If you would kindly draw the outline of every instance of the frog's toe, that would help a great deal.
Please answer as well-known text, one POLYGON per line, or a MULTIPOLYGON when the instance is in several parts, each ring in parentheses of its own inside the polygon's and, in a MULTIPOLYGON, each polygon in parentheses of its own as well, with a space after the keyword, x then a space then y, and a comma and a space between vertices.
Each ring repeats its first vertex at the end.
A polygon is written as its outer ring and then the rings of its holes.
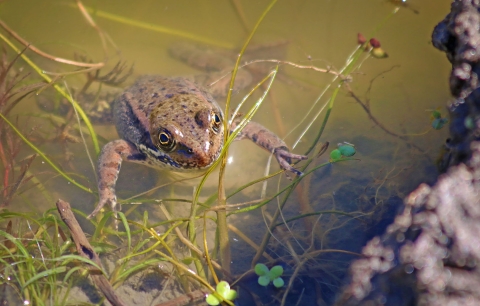
POLYGON ((308 158, 307 156, 295 154, 289 152, 288 148, 283 148, 283 147, 275 150, 274 154, 281 168, 288 171, 300 176, 304 174, 290 165, 292 159, 303 160, 308 158))
POLYGON ((291 159, 304 160, 308 158, 308 156, 291 153, 286 147, 280 147, 282 148, 277 148, 274 153, 278 158, 279 156, 282 157, 284 159, 291 159))
POLYGON ((105 198, 101 198, 97 206, 94 210, 87 218, 90 219, 92 218, 100 212, 100 210, 102 210, 105 205, 109 204, 109 205, 116 216, 116 214, 120 209, 120 205, 117 205, 117 201, 116 196, 112 196, 112 197, 105 198))
MULTIPOLYGON (((285 170, 293 173, 298 176, 302 176, 303 174, 304 173, 300 171, 291 166, 285 159, 281 159, 281 160, 277 158, 277 160, 281 168, 285 170)), ((287 176, 288 178, 288 173, 287 176)))

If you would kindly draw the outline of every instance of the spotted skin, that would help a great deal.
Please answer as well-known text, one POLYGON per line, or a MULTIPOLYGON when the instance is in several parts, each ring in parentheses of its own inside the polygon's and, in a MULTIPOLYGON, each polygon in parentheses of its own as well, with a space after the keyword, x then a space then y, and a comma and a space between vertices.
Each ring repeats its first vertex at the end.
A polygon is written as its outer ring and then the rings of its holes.
MULTIPOLYGON (((234 140, 249 139, 253 142, 269 152, 274 154, 281 168, 294 173, 299 176, 303 173, 294 168, 290 164, 292 159, 302 160, 307 158, 306 156, 290 153, 288 148, 284 141, 272 132, 264 127, 260 124, 255 122, 249 122, 237 136, 238 137, 234 140)), ((233 129, 236 125, 235 123, 232 127, 233 129)))
MULTIPOLYGON (((116 213, 121 210, 116 198, 115 187, 122 161, 136 162, 157 168, 164 168, 174 171, 186 171, 205 169, 212 165, 219 156, 223 146, 224 136, 222 111, 210 93, 202 87, 185 78, 171 78, 155 75, 149 75, 141 77, 129 88, 113 102, 114 120, 120 139, 107 143, 102 150, 98 163, 98 177, 99 203, 89 217, 95 216, 106 204, 116 213)), ((290 153, 285 143, 273 133, 257 123, 249 122, 237 139, 248 138, 264 149, 275 154, 280 167, 298 175, 303 174, 290 165, 291 159, 305 159, 305 156, 290 153)))

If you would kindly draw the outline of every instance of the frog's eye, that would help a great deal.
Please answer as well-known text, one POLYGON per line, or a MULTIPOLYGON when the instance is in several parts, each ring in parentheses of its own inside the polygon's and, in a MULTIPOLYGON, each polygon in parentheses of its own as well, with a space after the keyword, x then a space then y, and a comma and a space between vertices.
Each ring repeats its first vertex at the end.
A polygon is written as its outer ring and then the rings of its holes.
POLYGON ((158 133, 158 143, 159 147, 165 151, 171 151, 175 146, 175 141, 172 134, 167 130, 165 129, 160 129, 158 133))
POLYGON ((221 123, 222 125, 221 119, 219 115, 215 113, 213 113, 213 116, 211 118, 211 125, 214 132, 217 133, 220 131, 221 123))

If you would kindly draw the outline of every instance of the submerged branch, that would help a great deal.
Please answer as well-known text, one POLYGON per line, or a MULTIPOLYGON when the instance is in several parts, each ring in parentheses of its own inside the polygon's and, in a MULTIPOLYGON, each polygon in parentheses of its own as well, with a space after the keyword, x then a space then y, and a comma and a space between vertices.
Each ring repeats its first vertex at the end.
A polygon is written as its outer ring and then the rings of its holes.
POLYGON ((371 121, 386 133, 405 142, 406 143, 416 149, 422 153, 426 152, 421 148, 415 144, 410 141, 407 136, 400 135, 390 130, 377 119, 371 112, 369 106, 360 99, 353 91, 347 82, 345 85, 350 95, 362 108, 366 113, 371 121))
MULTIPOLYGON (((72 211, 69 203, 59 199, 56 204, 58 212, 70 231, 78 253, 82 256, 94 262, 100 267, 102 266, 98 255, 90 244, 72 211)), ((113 288, 104 274, 97 274, 91 273, 90 276, 99 289, 100 289, 109 302, 116 306, 117 305, 121 306, 125 305, 115 293, 113 288)), ((97 270, 93 268, 91 272, 95 272, 97 270)))

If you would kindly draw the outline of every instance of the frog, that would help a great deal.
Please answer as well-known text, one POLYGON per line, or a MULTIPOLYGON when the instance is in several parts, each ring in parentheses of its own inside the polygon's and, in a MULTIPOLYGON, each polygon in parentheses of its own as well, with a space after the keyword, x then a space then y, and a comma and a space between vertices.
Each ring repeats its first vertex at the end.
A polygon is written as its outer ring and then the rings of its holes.
MULTIPOLYGON (((116 216, 121 209, 116 196, 115 187, 123 161, 138 163, 155 168, 178 172, 201 171, 209 168, 219 157, 224 145, 225 133, 223 112, 210 90, 188 77, 171 77, 159 75, 145 75, 139 77, 135 82, 113 101, 113 120, 120 139, 108 142, 102 149, 99 157, 97 170, 99 202, 88 218, 94 218, 107 204, 116 216)), ((305 160, 307 156, 291 153, 285 142, 275 134, 260 124, 250 120, 234 140, 249 139, 260 147, 273 154, 281 168, 301 177, 303 173, 291 165, 291 160, 305 160)), ((233 130, 238 123, 238 119, 230 125, 233 130)))

